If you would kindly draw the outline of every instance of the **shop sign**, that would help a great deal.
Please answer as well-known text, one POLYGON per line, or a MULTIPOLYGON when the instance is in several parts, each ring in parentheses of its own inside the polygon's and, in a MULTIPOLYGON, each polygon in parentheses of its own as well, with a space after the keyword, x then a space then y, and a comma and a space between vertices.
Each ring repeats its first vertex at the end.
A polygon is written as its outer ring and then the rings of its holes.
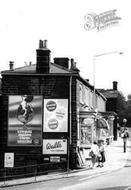
POLYGON ((45 161, 49 161, 49 157, 45 157, 44 160, 45 161))
POLYGON ((45 99, 44 102, 44 121, 43 132, 67 132, 68 124, 68 100, 66 99, 45 99))
POLYGON ((92 118, 85 118, 83 122, 85 124, 89 126, 93 125, 94 123, 94 119, 92 118))
POLYGON ((44 139, 43 142, 43 154, 67 154, 67 139, 44 139))
POLYGON ((50 162, 60 162, 60 157, 58 156, 51 156, 50 158, 50 162))
POLYGON ((14 153, 5 153, 4 156, 4 167, 7 168, 13 168, 14 166, 14 153))
POLYGON ((41 146, 42 142, 42 96, 23 95, 21 96, 9 96, 8 115, 8 145, 11 146, 41 146))

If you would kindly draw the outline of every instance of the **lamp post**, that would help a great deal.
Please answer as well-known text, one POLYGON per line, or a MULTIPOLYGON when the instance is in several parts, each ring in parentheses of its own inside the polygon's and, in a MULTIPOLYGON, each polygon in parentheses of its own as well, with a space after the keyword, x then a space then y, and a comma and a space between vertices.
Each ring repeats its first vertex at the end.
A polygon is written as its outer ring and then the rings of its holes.
MULTIPOLYGON (((94 87, 93 98, 93 107, 95 112, 97 109, 96 101, 95 90, 95 67, 96 59, 102 56, 111 55, 112 54, 116 54, 123 55, 123 52, 117 51, 110 51, 112 52, 108 52, 100 54, 95 55, 93 61, 93 83, 94 87)), ((114 133, 113 131, 114 135, 114 140, 116 140, 117 138, 116 132, 117 134, 116 130, 118 130, 116 128, 117 124, 113 124, 115 125, 114 128, 114 133)))
POLYGON ((127 119, 125 118, 123 119, 123 123, 124 131, 126 128, 127 119))
POLYGON ((97 107, 96 108, 96 104, 95 91, 95 77, 96 73, 95 69, 96 71, 95 67, 96 59, 99 57, 108 55, 112 54, 116 54, 123 55, 123 52, 117 51, 110 51, 112 52, 108 52, 100 54, 94 55, 93 62, 93 84, 94 88, 93 97, 93 107, 95 111, 97 107))

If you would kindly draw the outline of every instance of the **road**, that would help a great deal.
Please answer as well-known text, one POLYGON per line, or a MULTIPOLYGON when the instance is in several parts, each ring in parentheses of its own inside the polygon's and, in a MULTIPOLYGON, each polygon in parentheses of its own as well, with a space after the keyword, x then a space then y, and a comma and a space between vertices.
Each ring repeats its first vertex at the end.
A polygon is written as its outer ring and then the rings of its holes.
POLYGON ((128 157, 127 162, 124 168, 119 169, 119 170, 102 174, 97 175, 92 177, 86 175, 88 174, 83 172, 83 174, 82 175, 69 177, 60 179, 47 181, 31 184, 22 185, 18 186, 2 188, 4 190, 4 189, 9 190, 52 190, 131 190, 131 147, 128 147, 129 154, 128 157))

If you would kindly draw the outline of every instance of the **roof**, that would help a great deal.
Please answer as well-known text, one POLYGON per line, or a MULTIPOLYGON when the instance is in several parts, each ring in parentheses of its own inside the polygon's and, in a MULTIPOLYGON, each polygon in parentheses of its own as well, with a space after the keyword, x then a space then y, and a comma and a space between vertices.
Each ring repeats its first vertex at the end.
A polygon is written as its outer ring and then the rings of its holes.
MULTIPOLYGON (((72 70, 62 66, 54 63, 50 63, 50 73, 49 71, 48 75, 51 74, 56 74, 60 75, 64 74, 64 76, 68 75, 69 76, 73 75, 77 76, 81 80, 93 90, 94 88, 93 86, 79 75, 79 72, 75 71, 77 70, 72 70)), ((21 67, 10 70, 6 70, 1 72, 2 75, 24 75, 28 74, 29 75, 36 75, 34 74, 39 75, 37 74, 42 75, 46 73, 41 74, 43 73, 37 73, 36 70, 36 64, 30 64, 32 65, 28 65, 21 67)), ((100 92, 97 90, 95 90, 97 94, 101 96, 104 100, 106 100, 105 96, 100 92)))
MULTIPOLYGON (((16 68, 12 70, 6 70, 1 72, 1 74, 37 74, 36 69, 36 64, 30 64, 32 65, 27 65, 22 67, 16 68)), ((77 73, 71 70, 56 64, 52 63, 50 63, 50 73, 77 73)))
POLYGON ((96 89, 101 93, 107 98, 117 98, 118 96, 118 91, 117 90, 109 89, 106 90, 102 89, 96 89))

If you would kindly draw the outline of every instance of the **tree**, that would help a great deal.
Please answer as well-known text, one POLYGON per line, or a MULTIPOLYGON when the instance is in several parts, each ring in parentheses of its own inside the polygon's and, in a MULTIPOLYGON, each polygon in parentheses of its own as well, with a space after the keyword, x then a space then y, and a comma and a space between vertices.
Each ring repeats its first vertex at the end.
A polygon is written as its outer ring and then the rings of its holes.
POLYGON ((129 128, 131 125, 131 94, 128 95, 127 104, 126 110, 127 118, 127 124, 129 128))
POLYGON ((124 117, 125 118, 127 118, 127 103, 123 94, 121 93, 123 92, 118 92, 117 103, 117 112, 119 119, 119 124, 122 125, 124 117))

